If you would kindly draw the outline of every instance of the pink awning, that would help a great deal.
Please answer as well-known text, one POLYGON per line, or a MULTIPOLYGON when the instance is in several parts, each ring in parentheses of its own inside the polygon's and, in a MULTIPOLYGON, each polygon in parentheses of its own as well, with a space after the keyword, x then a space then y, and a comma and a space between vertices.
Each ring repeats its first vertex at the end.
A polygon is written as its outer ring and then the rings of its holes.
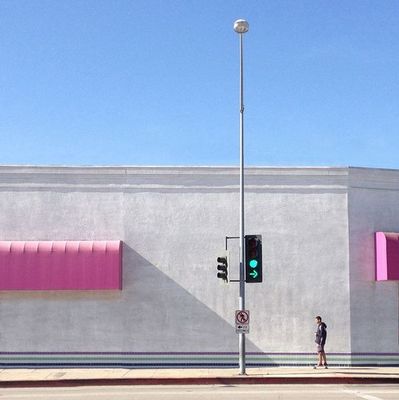
POLYGON ((122 288, 122 241, 0 241, 0 290, 117 290, 122 288))
POLYGON ((395 280, 399 280, 399 233, 376 232, 375 239, 376 237, 376 280, 379 281, 395 280))

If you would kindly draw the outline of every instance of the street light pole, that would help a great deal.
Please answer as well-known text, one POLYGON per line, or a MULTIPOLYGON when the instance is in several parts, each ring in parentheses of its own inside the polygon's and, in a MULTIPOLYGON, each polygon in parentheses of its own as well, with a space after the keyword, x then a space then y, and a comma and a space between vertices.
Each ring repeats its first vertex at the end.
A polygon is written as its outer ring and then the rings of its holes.
MULTIPOLYGON (((245 20, 239 19, 234 22, 234 30, 239 34, 240 44, 240 249, 239 298, 239 309, 244 312, 245 308, 245 274, 244 265, 245 253, 244 206, 244 110, 243 63, 243 34, 247 32, 249 28, 249 23, 245 20)), ((239 333, 239 364, 240 374, 244 376, 246 367, 245 362, 245 333, 239 333)))

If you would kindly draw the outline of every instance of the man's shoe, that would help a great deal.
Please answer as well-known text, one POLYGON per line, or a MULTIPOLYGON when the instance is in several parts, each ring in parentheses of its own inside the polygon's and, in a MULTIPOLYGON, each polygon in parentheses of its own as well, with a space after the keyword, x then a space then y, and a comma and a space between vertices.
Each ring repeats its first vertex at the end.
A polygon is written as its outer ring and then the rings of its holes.
POLYGON ((323 366, 325 367, 323 368, 328 369, 328 366, 326 365, 323 366))

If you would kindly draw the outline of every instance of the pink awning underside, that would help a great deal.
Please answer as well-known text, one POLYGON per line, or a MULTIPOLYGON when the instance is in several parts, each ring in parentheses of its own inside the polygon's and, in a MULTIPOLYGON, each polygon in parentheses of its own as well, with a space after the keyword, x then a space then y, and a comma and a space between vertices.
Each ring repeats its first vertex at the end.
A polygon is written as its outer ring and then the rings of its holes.
POLYGON ((399 280, 399 233, 376 232, 376 281, 384 281, 399 280))
POLYGON ((122 288, 122 241, 0 241, 0 290, 117 290, 122 288))

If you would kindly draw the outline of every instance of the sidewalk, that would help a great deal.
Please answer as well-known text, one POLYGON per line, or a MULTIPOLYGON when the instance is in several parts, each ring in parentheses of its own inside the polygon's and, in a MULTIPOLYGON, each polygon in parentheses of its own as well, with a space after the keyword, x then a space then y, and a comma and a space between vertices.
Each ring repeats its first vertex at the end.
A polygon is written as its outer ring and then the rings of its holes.
POLYGON ((40 387, 63 386, 90 386, 113 385, 153 385, 228 384, 333 384, 385 383, 399 384, 399 367, 333 367, 329 369, 313 369, 309 367, 273 367, 269 368, 248 368, 245 376, 239 375, 238 369, 128 369, 100 369, 96 368, 78 369, 0 369, 0 387, 40 387))

